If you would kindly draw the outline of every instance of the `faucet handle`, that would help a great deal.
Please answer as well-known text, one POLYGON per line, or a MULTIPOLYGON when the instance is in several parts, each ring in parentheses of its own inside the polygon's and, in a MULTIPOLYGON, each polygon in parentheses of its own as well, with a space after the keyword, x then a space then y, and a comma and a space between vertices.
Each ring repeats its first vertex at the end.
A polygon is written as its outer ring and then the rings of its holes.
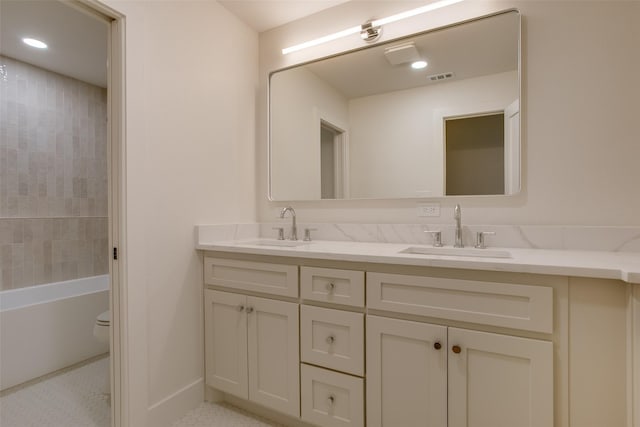
POLYGON ((428 233, 432 235, 433 241, 433 246, 436 247, 441 247, 443 246, 442 239, 442 235, 441 231, 436 231, 424 230, 425 233, 428 233))
POLYGON ((311 235, 311 231, 317 231, 317 228, 305 228, 305 231, 303 241, 312 241, 311 235))
POLYGON ((273 227, 274 230, 278 230, 278 240, 285 240, 284 233, 284 228, 282 227, 273 227))
POLYGON ((493 232, 484 231, 480 231, 476 233, 476 243, 475 248, 480 249, 485 249, 486 247, 484 237, 488 235, 494 235, 497 233, 493 232))

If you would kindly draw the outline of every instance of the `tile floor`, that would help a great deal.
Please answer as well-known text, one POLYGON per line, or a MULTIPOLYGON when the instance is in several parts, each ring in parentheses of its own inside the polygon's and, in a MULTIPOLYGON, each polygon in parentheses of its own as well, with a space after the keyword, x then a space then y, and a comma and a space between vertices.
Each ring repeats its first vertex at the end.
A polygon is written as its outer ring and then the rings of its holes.
POLYGON ((283 427, 282 425, 273 423, 268 420, 256 416, 224 403, 220 404, 215 404, 207 402, 203 403, 173 424, 173 427, 283 427))
POLYGON ((105 379, 109 368, 109 361, 108 357, 104 357, 73 369, 64 370, 57 374, 47 377, 41 381, 17 387, 7 392, 3 392, 0 398, 0 427, 110 427, 110 409, 108 395, 103 393, 105 379))
MULTIPOLYGON (((0 393, 0 427, 110 427, 110 409, 108 396, 102 393, 109 362, 108 358, 104 357, 80 366, 47 376, 41 380, 0 393)), ((229 405, 204 402, 196 408, 174 423, 172 427, 283 427, 264 419, 253 415, 229 405)))

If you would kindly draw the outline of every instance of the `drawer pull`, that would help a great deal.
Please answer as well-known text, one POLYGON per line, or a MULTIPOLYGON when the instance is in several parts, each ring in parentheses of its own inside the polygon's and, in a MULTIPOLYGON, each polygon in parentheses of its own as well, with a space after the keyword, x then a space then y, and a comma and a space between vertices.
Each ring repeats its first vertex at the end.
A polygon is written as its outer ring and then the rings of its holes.
POLYGON ((244 305, 238 305, 236 308, 237 311, 240 312, 244 311, 245 309, 244 305))
POLYGON ((326 338, 326 342, 329 344, 333 344, 336 340, 335 336, 331 335, 330 335, 326 338))
POLYGON ((334 404, 336 399, 334 395, 329 395, 327 399, 327 402, 329 406, 333 406, 334 404))
POLYGON ((461 353, 461 347, 457 345, 454 345, 452 348, 453 353, 457 354, 461 353))
POLYGON ((440 350, 442 347, 441 343, 437 342, 434 343, 434 347, 436 350, 440 350))
POLYGON ((327 282, 326 289, 328 292, 329 293, 333 293, 335 289, 335 284, 332 282, 328 283, 327 282))
POLYGON ((253 312, 254 310, 254 308, 252 307, 247 307, 246 310, 247 313, 249 314, 253 312))

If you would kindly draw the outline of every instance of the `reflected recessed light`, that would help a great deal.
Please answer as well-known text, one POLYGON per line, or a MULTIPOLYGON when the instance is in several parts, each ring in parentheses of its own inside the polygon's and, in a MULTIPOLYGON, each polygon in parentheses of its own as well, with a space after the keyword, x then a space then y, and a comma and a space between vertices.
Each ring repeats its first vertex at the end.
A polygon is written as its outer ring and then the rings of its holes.
POLYGON ((416 61, 411 64, 411 67, 414 69, 422 69, 427 67, 427 63, 426 61, 420 60, 421 61, 416 61))
POLYGON ((23 38, 22 41, 26 44, 32 47, 40 49, 45 49, 48 47, 47 44, 39 40, 31 38, 23 38))

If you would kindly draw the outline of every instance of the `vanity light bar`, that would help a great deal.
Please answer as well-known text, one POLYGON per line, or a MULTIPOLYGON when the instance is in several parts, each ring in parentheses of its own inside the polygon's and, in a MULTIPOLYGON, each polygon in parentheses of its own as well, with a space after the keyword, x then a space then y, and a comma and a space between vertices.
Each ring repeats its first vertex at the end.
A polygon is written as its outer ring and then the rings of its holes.
POLYGON ((455 4, 460 2, 464 0, 441 0, 421 7, 403 12, 384 18, 372 21, 372 26, 380 26, 398 21, 404 19, 435 10, 455 4))
POLYGON ((334 40, 353 34, 359 33, 361 30, 361 26, 357 26, 345 30, 328 35, 312 40, 293 46, 286 48, 282 49, 282 53, 283 55, 325 43, 334 40))
MULTIPOLYGON (((465 0, 440 0, 421 7, 396 14, 388 17, 371 21, 371 27, 377 27, 428 12, 452 5, 465 0)), ((282 54, 284 55, 304 49, 315 46, 344 37, 354 34, 359 33, 363 30, 363 26, 356 26, 350 28, 296 45, 282 49, 282 54)))

